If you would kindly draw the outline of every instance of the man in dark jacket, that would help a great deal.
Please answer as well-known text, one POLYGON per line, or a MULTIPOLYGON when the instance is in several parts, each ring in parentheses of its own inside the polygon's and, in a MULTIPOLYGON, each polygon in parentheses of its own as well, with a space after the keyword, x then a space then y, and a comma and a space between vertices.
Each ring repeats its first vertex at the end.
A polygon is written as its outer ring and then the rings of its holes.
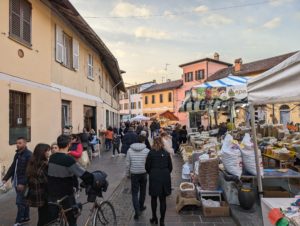
POLYGON ((16 194, 17 216, 15 221, 15 225, 20 225, 30 221, 29 214, 29 207, 26 203, 25 197, 24 192, 25 194, 25 187, 27 183, 26 171, 27 165, 32 154, 32 152, 27 149, 26 143, 26 139, 23 137, 19 137, 16 142, 17 150, 12 163, 3 179, 3 183, 5 183, 11 178, 13 182, 13 187, 15 188, 16 194))
POLYGON ((131 144, 136 143, 137 143, 138 137, 138 136, 134 131, 133 127, 129 127, 128 131, 124 136, 122 140, 122 144, 121 153, 125 155, 127 154, 128 149, 129 149, 131 144))

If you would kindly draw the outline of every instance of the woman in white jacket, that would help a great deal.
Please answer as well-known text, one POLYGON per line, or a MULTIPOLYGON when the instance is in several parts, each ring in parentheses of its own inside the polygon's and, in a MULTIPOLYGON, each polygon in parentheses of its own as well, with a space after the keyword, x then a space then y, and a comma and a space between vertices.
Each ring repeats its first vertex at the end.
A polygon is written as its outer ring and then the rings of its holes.
POLYGON ((170 153, 171 157, 174 155, 174 149, 172 147, 172 137, 166 132, 162 132, 160 136, 161 136, 163 142, 164 150, 170 153))

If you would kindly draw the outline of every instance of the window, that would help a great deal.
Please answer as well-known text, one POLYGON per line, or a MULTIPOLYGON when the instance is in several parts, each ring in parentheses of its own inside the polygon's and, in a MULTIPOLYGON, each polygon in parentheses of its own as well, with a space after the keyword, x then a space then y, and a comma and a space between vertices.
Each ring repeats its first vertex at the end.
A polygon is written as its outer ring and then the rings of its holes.
POLYGON ((24 137, 28 140, 30 141, 31 137, 30 122, 30 94, 14 91, 10 91, 9 94, 9 144, 15 144, 18 137, 24 137))
POLYGON ((189 73, 185 73, 185 82, 188 82, 193 81, 193 72, 187 72, 189 73))
POLYGON ((128 92, 125 92, 124 95, 124 99, 128 99, 128 92))
POLYGON ((32 28, 31 23, 32 11, 31 4, 26 0, 10 0, 10 13, 9 36, 14 39, 28 46, 31 46, 31 36, 32 28))
POLYGON ((62 100, 62 120, 61 125, 63 130, 65 126, 69 126, 72 125, 71 120, 71 103, 70 101, 62 100))
POLYGON ((130 90, 130 94, 137 94, 138 92, 138 88, 136 86, 135 88, 131 88, 130 90))
POLYGON ((172 93, 170 91, 168 94, 168 101, 171 102, 172 102, 172 93))
POLYGON ((141 109, 141 102, 139 100, 138 105, 138 109, 141 109))
POLYGON ((79 42, 65 33, 60 26, 56 25, 56 61, 60 63, 66 67, 70 69, 73 69, 77 71, 79 70, 79 42))
POLYGON ((152 95, 152 104, 155 104, 155 95, 152 95))
POLYGON ((128 110, 128 103, 124 103, 124 110, 128 110))
POLYGON ((63 54, 64 56, 63 61, 63 65, 67 67, 68 68, 72 68, 72 58, 71 60, 72 52, 72 38, 66 34, 64 32, 63 37, 63 41, 64 45, 63 54))
POLYGON ((136 109, 136 102, 132 102, 131 105, 131 109, 136 109))
POLYGON ((148 104, 148 96, 145 96, 145 104, 148 104))
POLYGON ((195 80, 200 80, 204 79, 204 70, 199 70, 195 71, 195 80))
POLYGON ((160 103, 163 103, 163 94, 160 94, 160 103))
POLYGON ((88 54, 88 78, 93 79, 94 79, 93 72, 93 56, 90 54, 88 54))

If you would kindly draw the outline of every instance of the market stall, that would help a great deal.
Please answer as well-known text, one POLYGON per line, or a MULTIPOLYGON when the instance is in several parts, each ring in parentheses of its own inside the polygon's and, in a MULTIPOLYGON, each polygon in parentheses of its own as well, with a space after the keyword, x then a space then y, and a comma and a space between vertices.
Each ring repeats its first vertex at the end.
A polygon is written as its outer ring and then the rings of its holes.
MULTIPOLYGON (((251 120, 254 141, 254 145, 256 156, 256 166, 258 171, 259 165, 259 160, 260 152, 258 144, 257 132, 254 121, 254 105, 268 104, 283 103, 300 102, 300 91, 299 87, 300 81, 300 51, 273 68, 258 76, 248 81, 248 100, 250 104, 251 120)), ((272 150, 264 155, 274 156, 274 152, 279 158, 281 155, 286 156, 292 153, 291 146, 298 143, 299 141, 296 134, 292 134, 288 131, 284 135, 282 143, 284 147, 279 152, 275 152, 272 150)), ((300 218, 299 209, 299 203, 296 203, 296 210, 294 209, 289 212, 282 211, 283 216, 287 217, 287 224, 282 224, 285 225, 292 224, 290 221, 290 212, 294 212, 293 217, 297 217, 300 218)), ((257 177, 260 195, 263 190, 262 183, 262 179, 265 178, 258 173, 257 177)), ((291 206, 291 200, 279 204, 280 207, 291 206)), ((290 169, 286 171, 282 171, 281 176, 283 176, 291 171, 290 169)), ((270 220, 274 214, 271 212, 268 216, 270 220)), ((265 206, 267 205, 262 205, 263 211, 264 213, 266 211, 265 206)), ((280 218, 275 221, 271 221, 273 226, 280 218)), ((298 199, 294 198, 294 202, 298 199)), ((292 151, 297 152, 297 149, 292 151)), ((298 226, 299 224, 293 224, 298 226)))
POLYGON ((170 126, 175 124, 178 120, 179 121, 178 117, 172 112, 171 112, 169 110, 159 113, 156 114, 151 117, 151 120, 155 120, 159 121, 162 127, 168 127, 169 127, 169 130, 173 130, 172 129, 170 126))

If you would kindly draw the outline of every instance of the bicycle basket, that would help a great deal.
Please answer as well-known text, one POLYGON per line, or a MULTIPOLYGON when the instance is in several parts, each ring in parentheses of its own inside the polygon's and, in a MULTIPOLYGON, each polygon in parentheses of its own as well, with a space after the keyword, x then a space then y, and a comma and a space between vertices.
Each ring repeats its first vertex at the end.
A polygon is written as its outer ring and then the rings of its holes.
POLYGON ((107 175, 105 172, 101 171, 94 171, 96 172, 92 172, 94 179, 93 184, 89 186, 86 187, 86 193, 88 197, 87 201, 89 202, 93 202, 95 201, 97 196, 99 197, 103 197, 102 194, 102 192, 106 192, 109 184, 108 185, 108 181, 106 179, 107 175))

